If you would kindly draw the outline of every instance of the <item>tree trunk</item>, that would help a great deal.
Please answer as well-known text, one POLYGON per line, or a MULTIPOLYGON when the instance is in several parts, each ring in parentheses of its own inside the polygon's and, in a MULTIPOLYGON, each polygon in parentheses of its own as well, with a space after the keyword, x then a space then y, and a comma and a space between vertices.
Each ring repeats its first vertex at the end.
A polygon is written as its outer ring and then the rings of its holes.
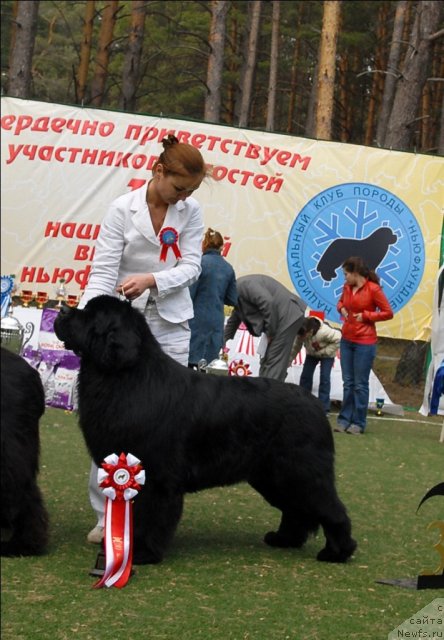
POLYGON ((376 135, 376 144, 381 147, 385 145, 384 144, 388 121, 392 107, 395 93, 396 84, 400 76, 399 69, 400 53, 401 55, 402 36, 408 2, 405 0, 399 0, 397 4, 394 21, 393 32, 388 62, 380 113, 379 114, 376 135))
POLYGON ((444 6, 440 0, 421 0, 416 6, 416 13, 409 44, 402 71, 402 76, 397 84, 396 92, 384 142, 384 147, 402 150, 407 149, 414 139, 416 128, 415 123, 424 86, 427 79, 433 33, 438 29, 444 6))
POLYGON ((304 7, 304 3, 300 3, 298 17, 296 27, 295 43, 294 45, 291 70, 290 91, 287 124, 287 133, 291 133, 293 130, 293 119, 295 114, 295 110, 297 91, 298 64, 299 60, 300 44, 300 27, 302 19, 304 7))
POLYGON ((316 123, 318 87, 318 80, 319 60, 317 60, 315 68, 313 74, 313 79, 311 87, 306 121, 305 134, 308 137, 314 138, 316 134, 316 123))
POLYGON ((348 118, 347 108, 350 103, 348 92, 348 65, 349 55, 341 55, 338 62, 339 77, 338 84, 338 100, 340 112, 339 115, 339 138, 341 142, 348 142, 350 133, 347 126, 348 118))
POLYGON ((11 44, 11 63, 9 72, 8 95, 21 98, 29 98, 31 92, 32 70, 32 61, 36 34, 37 32, 37 22, 39 7, 39 0, 29 2, 26 0, 19 0, 17 7, 16 28, 13 32, 13 41, 11 44))
POLYGON ((108 72, 109 56, 109 49, 113 39, 113 35, 119 1, 117 0, 109 0, 105 5, 102 16, 102 22, 100 30, 98 48, 96 58, 96 64, 94 74, 91 85, 91 104, 98 107, 102 105, 108 72))
POLYGON ((9 55, 8 68, 10 69, 12 65, 13 54, 15 46, 15 41, 17 29, 17 14, 18 10, 19 0, 14 0, 12 4, 11 23, 11 29, 9 47, 9 55))
POLYGON ((86 89, 90 58, 95 7, 95 0, 87 0, 85 7, 84 23, 83 27, 82 40, 80 51, 80 58, 77 75, 76 92, 77 92, 76 101, 83 104, 86 89))
POLYGON ((146 0, 134 0, 131 4, 131 24, 129 37, 125 53, 122 82, 122 94, 120 100, 120 108, 124 111, 135 111, 136 105, 136 94, 137 88, 140 78, 140 67, 143 45, 146 12, 147 4, 146 0))
POLYGON ((247 55, 245 74, 243 80, 242 87, 242 96, 239 119, 239 127, 247 127, 249 120, 249 116, 251 101, 254 72, 256 64, 257 49, 257 45, 259 30, 261 7, 261 0, 254 0, 252 3, 252 12, 247 55))
POLYGON ((228 0, 212 0, 211 5, 212 17, 209 36, 210 54, 208 59, 207 76, 207 84, 208 92, 205 99, 204 120, 208 122, 220 122, 222 77, 223 71, 226 20, 229 4, 228 0))
POLYGON ((297 91, 297 63, 299 55, 299 42, 297 38, 294 48, 293 53, 293 58, 291 70, 290 89, 289 102, 287 120, 287 127, 286 129, 287 133, 291 133, 293 130, 293 120, 295 112, 296 99, 297 91))
POLYGON ((427 120, 428 135, 426 143, 423 147, 423 152, 425 149, 429 153, 437 152, 439 144, 440 119, 441 115, 442 102, 444 91, 444 66, 443 43, 437 39, 433 41, 432 56, 432 76, 427 83, 430 93, 430 116, 427 120))
POLYGON ((441 112, 440 125, 439 130, 440 128, 438 147, 438 154, 442 156, 444 155, 444 95, 443 93, 441 112))
POLYGON ((240 47, 238 31, 238 24, 236 18, 232 18, 229 30, 229 35, 228 40, 231 44, 231 55, 228 63, 228 67, 230 79, 227 86, 226 109, 226 122, 229 124, 233 124, 235 120, 236 102, 236 86, 233 79, 237 74, 238 69, 237 60, 239 56, 239 51, 240 47))
POLYGON ((375 73, 373 73, 372 86, 368 104, 367 113, 366 129, 364 139, 364 145, 370 146, 374 140, 374 134, 376 115, 380 100, 381 92, 381 71, 385 65, 385 52, 387 33, 388 7, 385 3, 379 8, 378 15, 378 21, 376 31, 376 41, 377 43, 375 55, 375 73))
POLYGON ((319 60, 318 86, 315 137, 319 139, 331 140, 331 135, 334 98, 334 87, 336 63, 336 48, 340 22, 340 18, 341 0, 324 0, 324 11, 322 27, 319 60))
POLYGON ((271 42, 270 65, 268 92, 267 113, 265 131, 273 131, 275 124, 275 111, 277 87, 278 56, 280 8, 280 0, 273 0, 272 5, 272 25, 271 42))
POLYGON ((431 136, 431 83, 426 82, 421 99, 420 122, 419 120, 421 134, 420 139, 420 152, 426 152, 432 147, 431 136))

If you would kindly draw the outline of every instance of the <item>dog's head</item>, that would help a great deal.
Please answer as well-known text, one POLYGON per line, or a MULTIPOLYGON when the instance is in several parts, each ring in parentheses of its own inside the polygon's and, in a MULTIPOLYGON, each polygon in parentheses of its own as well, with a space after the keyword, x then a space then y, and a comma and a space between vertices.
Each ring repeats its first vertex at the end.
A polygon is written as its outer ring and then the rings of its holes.
POLYGON ((131 307, 130 303, 110 296, 103 295, 92 299, 87 304, 84 309, 62 307, 54 323, 54 329, 58 338, 65 343, 66 348, 73 351, 84 360, 91 361, 102 370, 119 370, 130 367, 136 363, 141 354, 143 336, 148 330, 145 320, 141 313, 131 307))

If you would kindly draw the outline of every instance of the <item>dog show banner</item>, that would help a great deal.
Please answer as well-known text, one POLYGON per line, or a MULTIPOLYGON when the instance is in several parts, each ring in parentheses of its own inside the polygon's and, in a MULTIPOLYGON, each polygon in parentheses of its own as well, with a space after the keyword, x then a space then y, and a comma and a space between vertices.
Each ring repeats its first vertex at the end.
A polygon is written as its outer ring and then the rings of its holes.
POLYGON ((360 255, 376 270, 395 313, 393 320, 378 324, 379 336, 409 339, 428 339, 430 335, 434 287, 440 263, 443 211, 444 161, 438 156, 429 156, 236 128, 215 124, 2 97, 2 162, 2 276, 15 274, 18 287, 48 292, 52 298, 58 282, 63 277, 69 294, 80 294, 87 283, 101 222, 112 200, 130 190, 147 185, 152 175, 152 168, 162 149, 161 141, 169 132, 200 149, 210 172, 195 195, 202 206, 205 226, 218 230, 225 238, 224 253, 238 276, 256 273, 268 274, 302 297, 312 311, 323 312, 328 321, 339 324, 336 303, 343 285, 342 262, 352 255, 360 255))

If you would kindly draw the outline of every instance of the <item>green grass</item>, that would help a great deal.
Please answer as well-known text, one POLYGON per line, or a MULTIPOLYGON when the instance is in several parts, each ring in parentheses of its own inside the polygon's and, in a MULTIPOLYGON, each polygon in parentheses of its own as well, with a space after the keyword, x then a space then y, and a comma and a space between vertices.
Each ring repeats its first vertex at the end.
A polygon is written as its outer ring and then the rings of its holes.
POLYGON ((365 438, 336 434, 338 491, 349 509, 359 547, 353 560, 344 566, 319 563, 314 557, 323 544, 322 536, 311 539, 303 550, 273 550, 262 543, 263 534, 278 524, 278 514, 246 485, 208 491, 187 496, 183 518, 166 560, 160 565, 136 567, 136 572, 124 589, 91 589, 94 579, 87 574, 95 562, 97 547, 86 544, 85 537, 94 522, 87 495, 89 459, 74 415, 48 409, 41 424, 42 456, 40 483, 51 517, 51 547, 46 557, 2 559, 2 640, 114 640, 118 638, 164 640, 287 640, 385 639, 390 631, 436 598, 444 595, 442 590, 413 590, 378 584, 375 580, 414 577, 423 569, 436 569, 440 558, 431 546, 437 542, 437 530, 426 530, 427 524, 443 516, 443 498, 438 496, 427 501, 416 515, 417 504, 428 489, 443 480, 444 444, 438 444, 441 421, 417 416, 417 422, 402 422, 372 417, 365 438))

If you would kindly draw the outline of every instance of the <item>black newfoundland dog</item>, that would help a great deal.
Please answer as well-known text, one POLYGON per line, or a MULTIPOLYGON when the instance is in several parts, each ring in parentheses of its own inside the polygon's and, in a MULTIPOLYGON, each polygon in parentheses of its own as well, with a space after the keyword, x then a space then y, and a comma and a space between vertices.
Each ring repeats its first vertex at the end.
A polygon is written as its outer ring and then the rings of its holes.
POLYGON ((21 357, 1 347, 1 534, 1 556, 39 555, 46 550, 48 539, 48 517, 37 481, 40 442, 39 437, 39 420, 45 409, 45 399, 40 374, 21 357))
POLYGON ((279 529, 265 534, 265 543, 277 547, 302 547, 310 534, 323 527, 327 545, 317 554, 320 561, 345 562, 356 548, 347 512, 335 489, 333 440, 330 426, 317 399, 295 385, 264 378, 221 377, 194 371, 177 363, 163 352, 150 331, 143 315, 128 303, 109 296, 100 296, 89 301, 83 310, 62 308, 55 322, 55 332, 64 345, 82 357, 78 381, 80 426, 93 459, 100 466, 104 458, 111 453, 131 453, 141 459, 148 481, 134 502, 134 563, 139 564, 160 562, 181 518, 184 493, 246 481, 282 513, 279 529))

